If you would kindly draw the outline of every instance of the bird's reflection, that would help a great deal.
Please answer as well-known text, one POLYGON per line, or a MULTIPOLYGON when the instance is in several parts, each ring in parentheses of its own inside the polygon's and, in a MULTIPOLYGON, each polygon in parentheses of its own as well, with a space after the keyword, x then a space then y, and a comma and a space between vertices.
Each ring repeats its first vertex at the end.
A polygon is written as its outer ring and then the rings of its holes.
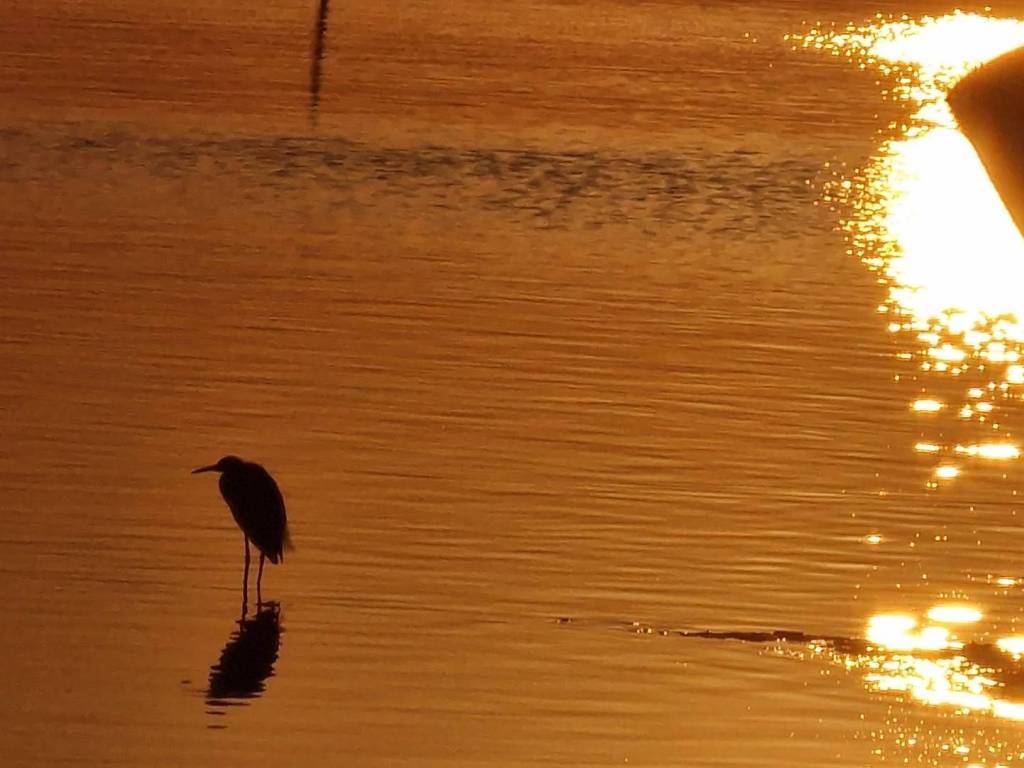
POLYGON ((322 70, 322 63, 324 55, 328 13, 329 9, 329 0, 318 0, 318 8, 314 31, 314 39, 310 75, 310 120, 315 126, 319 104, 322 70))
POLYGON ((223 707, 244 704, 246 700, 260 696, 265 691, 265 681, 274 674, 274 665, 278 657, 281 633, 279 604, 275 602, 263 603, 252 617, 246 618, 244 613, 235 630, 222 650, 218 661, 211 669, 206 699, 211 714, 223 714, 223 707))

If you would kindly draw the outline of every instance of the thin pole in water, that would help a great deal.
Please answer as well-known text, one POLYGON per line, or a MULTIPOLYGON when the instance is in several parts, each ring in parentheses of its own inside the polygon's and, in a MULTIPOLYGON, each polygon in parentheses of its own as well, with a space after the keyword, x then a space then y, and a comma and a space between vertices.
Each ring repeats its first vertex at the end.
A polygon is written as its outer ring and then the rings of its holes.
POLYGON ((314 31, 314 44, 311 64, 310 83, 310 121, 315 127, 317 120, 317 111, 319 106, 322 74, 322 61, 324 56, 327 27, 327 20, 329 9, 329 0, 318 0, 318 11, 314 31))

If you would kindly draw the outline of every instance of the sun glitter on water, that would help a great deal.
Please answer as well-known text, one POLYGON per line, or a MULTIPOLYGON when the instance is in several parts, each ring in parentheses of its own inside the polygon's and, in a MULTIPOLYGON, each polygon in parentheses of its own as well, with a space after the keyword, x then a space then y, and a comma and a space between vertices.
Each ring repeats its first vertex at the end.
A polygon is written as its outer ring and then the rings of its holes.
POLYGON ((878 274, 888 291, 888 327, 908 349, 899 357, 916 362, 915 382, 920 375, 964 382, 962 387, 950 386, 959 403, 920 395, 907 405, 922 416, 933 413, 976 426, 982 434, 972 437, 967 448, 954 441, 927 440, 938 477, 948 480, 954 476, 948 465, 951 457, 1002 461, 1019 458, 1020 446, 1006 430, 999 431, 999 403, 1020 394, 1010 390, 1024 382, 1018 362, 1024 350, 1024 242, 968 140, 960 132, 944 98, 952 86, 972 68, 1024 44, 1024 22, 959 12, 941 17, 887 19, 879 16, 869 25, 810 29, 789 38, 795 47, 846 59, 861 69, 879 71, 883 97, 902 103, 912 117, 884 128, 875 158, 863 169, 833 178, 822 191, 822 201, 839 211, 852 253, 878 274))
POLYGON ((815 656, 824 657, 852 672, 859 672, 869 690, 884 694, 899 694, 919 703, 945 709, 960 715, 985 714, 1008 720, 1024 720, 1024 703, 1017 680, 1019 663, 1024 655, 1024 637, 1010 634, 990 642, 977 642, 960 637, 984 617, 975 606, 959 604, 940 604, 929 609, 923 621, 914 615, 902 613, 883 613, 872 616, 868 621, 863 646, 847 648, 831 646, 827 643, 811 643, 811 649, 815 656))

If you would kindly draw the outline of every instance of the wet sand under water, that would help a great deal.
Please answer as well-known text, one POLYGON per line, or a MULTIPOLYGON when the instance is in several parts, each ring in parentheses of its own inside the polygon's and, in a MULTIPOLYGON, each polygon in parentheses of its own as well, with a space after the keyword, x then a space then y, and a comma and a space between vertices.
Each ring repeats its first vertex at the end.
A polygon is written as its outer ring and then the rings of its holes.
MULTIPOLYGON (((1024 751, 1024 727, 992 700, 1013 698, 1018 663, 998 646, 1020 617, 1016 462, 985 459, 994 420, 1010 444, 1022 415, 1011 357, 1022 341, 1003 337, 1003 359, 973 347, 960 375, 938 365, 964 334, 919 326, 891 271, 870 268, 842 230, 851 209, 826 198, 831 185, 877 167, 886 126, 912 114, 909 98, 883 98, 880 74, 784 41, 811 17, 866 23, 862 7, 789 4, 489 4, 459 0, 444 14, 418 2, 377 10, 330 5, 313 122, 310 79, 316 9, 278 2, 188 4, 49 0, 0 10, 0 233, 0 416, 0 581, 5 585, 0 745, 7 765, 233 765, 256 759, 286 764, 384 766, 863 766, 910 759, 929 765, 1008 764, 1024 751), (263 577, 268 609, 238 625, 242 541, 209 476, 187 474, 228 452, 265 463, 284 488, 296 550, 263 577), (939 686, 961 672, 982 698, 931 700, 899 685, 916 675, 939 686), (959 664, 958 640, 984 647, 990 673, 959 664), (979 618, 927 618, 928 610, 948 602, 975 607, 979 618), (919 619, 915 627, 871 620, 895 612, 919 619), (964 417, 957 397, 991 404, 964 417)), ((882 10, 944 13, 923 3, 882 10)))

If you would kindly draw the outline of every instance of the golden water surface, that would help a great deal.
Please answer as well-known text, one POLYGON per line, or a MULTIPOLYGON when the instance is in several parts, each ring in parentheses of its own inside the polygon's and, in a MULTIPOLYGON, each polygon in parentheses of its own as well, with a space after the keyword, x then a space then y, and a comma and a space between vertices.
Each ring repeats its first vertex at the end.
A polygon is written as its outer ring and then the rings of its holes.
POLYGON ((334 3, 137 0, 12 0, 0 7, 0 577, 4 598, 0 748, 4 766, 66 765, 651 766, 1011 766, 1024 760, 1022 543, 1017 519, 1024 390, 1024 245, 942 97, 968 69, 1024 42, 1024 7, 956 12, 933 2, 566 2, 334 3), (229 452, 265 463, 285 490, 295 549, 263 578, 270 604, 239 623, 242 541, 209 476, 188 473, 229 452))

